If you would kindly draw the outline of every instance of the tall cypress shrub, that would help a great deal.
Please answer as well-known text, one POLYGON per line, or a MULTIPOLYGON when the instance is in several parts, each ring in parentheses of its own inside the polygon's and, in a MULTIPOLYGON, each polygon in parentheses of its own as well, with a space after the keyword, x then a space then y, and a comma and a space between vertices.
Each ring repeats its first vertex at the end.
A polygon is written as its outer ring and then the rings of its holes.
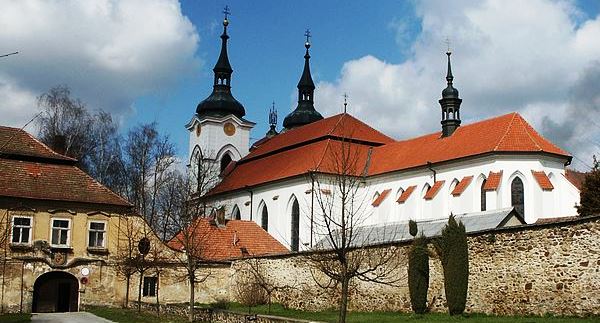
POLYGON ((413 240, 413 242, 409 252, 408 275, 408 281, 411 305, 413 311, 417 314, 422 314, 426 312, 427 308, 427 296, 429 281, 429 258, 427 246, 427 241, 424 235, 421 232, 421 235, 413 240))
POLYGON ((462 222, 457 223, 453 215, 450 215, 448 222, 442 231, 441 237, 435 240, 434 245, 437 252, 441 260, 444 274, 444 284, 449 313, 451 315, 459 315, 463 313, 465 308, 468 288, 469 262, 468 264, 468 247, 465 227, 462 222))

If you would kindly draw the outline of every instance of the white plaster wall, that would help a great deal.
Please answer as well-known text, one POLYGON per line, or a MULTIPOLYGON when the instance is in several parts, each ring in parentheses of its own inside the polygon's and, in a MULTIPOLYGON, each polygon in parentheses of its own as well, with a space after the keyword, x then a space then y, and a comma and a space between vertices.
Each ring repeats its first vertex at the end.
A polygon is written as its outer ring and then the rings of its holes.
POLYGON ((238 160, 249 153, 249 149, 250 131, 255 124, 246 122, 232 115, 221 118, 213 118, 211 117, 199 119, 195 116, 188 124, 189 138, 189 149, 188 160, 191 159, 194 148, 198 146, 201 148, 205 158, 215 159, 219 160, 226 151, 230 152, 233 160, 238 160), (235 133, 231 136, 224 134, 223 126, 226 122, 230 122, 234 124, 236 128, 235 133), (196 126, 201 125, 201 131, 200 136, 196 136, 196 126))
MULTIPOLYGON (((424 184, 434 184, 432 172, 426 168, 415 170, 390 173, 367 179, 365 187, 359 191, 365 198, 365 214, 369 217, 363 224, 377 224, 404 221, 411 219, 418 220, 440 218, 447 218, 450 213, 450 205, 455 213, 480 212, 480 194, 481 180, 491 172, 503 172, 498 190, 486 192, 486 209, 492 210, 511 206, 510 183, 515 176, 520 176, 524 183, 525 205, 525 221, 530 224, 540 218, 544 218, 576 215, 575 204, 579 203, 579 192, 564 176, 564 160, 547 156, 505 155, 497 155, 434 166, 437 181, 445 180, 444 184, 432 200, 424 200, 424 184), (552 173, 551 179, 555 190, 544 192, 533 177, 531 170, 543 171, 547 174, 552 173), (473 180, 460 196, 454 198, 450 193, 453 179, 461 180, 466 176, 474 176, 473 180), (371 205, 375 192, 381 192, 387 189, 393 190, 378 208, 371 205), (413 185, 417 186, 407 201, 401 204, 396 202, 401 190, 413 185)), ((269 212, 269 233, 284 245, 289 246, 291 232, 290 221, 290 200, 293 194, 298 199, 300 206, 300 245, 301 250, 310 248, 311 183, 308 177, 298 177, 252 188, 252 203, 250 203, 250 191, 241 191, 220 197, 218 203, 228 207, 226 215, 230 215, 233 205, 238 205, 243 219, 250 220, 250 210, 252 206, 252 220, 261 225, 259 206, 262 200, 266 204, 269 212)), ((319 209, 315 202, 314 212, 319 209)))

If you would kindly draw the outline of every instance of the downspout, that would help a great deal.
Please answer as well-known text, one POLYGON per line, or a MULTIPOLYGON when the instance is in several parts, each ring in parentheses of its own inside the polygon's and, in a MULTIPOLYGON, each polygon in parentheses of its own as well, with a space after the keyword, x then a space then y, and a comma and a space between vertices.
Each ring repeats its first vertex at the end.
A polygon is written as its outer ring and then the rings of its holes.
POLYGON ((432 163, 429 161, 427 161, 427 166, 429 170, 433 173, 433 177, 434 183, 437 181, 436 178, 436 171, 431 167, 432 163))

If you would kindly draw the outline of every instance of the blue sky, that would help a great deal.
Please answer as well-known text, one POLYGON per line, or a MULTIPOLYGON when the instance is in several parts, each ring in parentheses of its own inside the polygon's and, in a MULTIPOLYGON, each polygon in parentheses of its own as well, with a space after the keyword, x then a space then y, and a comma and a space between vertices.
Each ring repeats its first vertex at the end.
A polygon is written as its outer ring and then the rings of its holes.
POLYGON ((340 112, 345 91, 349 96, 349 112, 392 137, 401 139, 439 130, 439 97, 445 81, 445 40, 448 36, 452 43, 455 83, 463 99, 462 114, 464 124, 518 110, 541 134, 573 154, 575 168, 586 169, 590 164, 592 154, 600 154, 600 123, 593 118, 600 113, 600 19, 600 2, 595 0, 565 1, 540 0, 424 1, 212 1, 178 0, 16 1, 0 1, 3 9, 0 13, 0 52, 20 51, 19 55, 0 60, 0 124, 21 126, 37 112, 35 98, 54 85, 65 84, 92 109, 100 108, 111 112, 125 129, 140 122, 158 122, 161 130, 172 138, 182 159, 187 157, 187 133, 183 126, 191 118, 197 104, 211 93, 212 68, 218 56, 224 5, 231 7, 229 55, 234 71, 232 83, 234 96, 245 106, 248 119, 257 123, 251 137, 258 140, 267 130, 267 112, 273 100, 279 113, 279 124, 295 105, 296 87, 303 64, 304 29, 310 28, 312 35, 311 61, 313 77, 317 85, 315 97, 316 107, 325 117, 340 112))

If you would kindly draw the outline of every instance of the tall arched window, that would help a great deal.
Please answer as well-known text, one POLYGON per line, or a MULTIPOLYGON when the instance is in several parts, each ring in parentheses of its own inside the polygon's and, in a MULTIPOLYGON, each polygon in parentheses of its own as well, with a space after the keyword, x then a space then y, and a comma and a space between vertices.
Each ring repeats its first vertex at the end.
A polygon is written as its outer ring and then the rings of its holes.
POLYGON ((487 180, 484 178, 481 185, 480 190, 480 210, 482 211, 486 211, 486 192, 484 189, 485 185, 487 180))
POLYGON ((268 212, 266 204, 263 203, 261 213, 261 227, 266 231, 268 231, 268 212))
POLYGON ((299 251, 299 225, 300 219, 299 204, 296 198, 294 198, 292 203, 291 212, 291 239, 290 243, 291 251, 299 251))
POLYGON ((222 173, 229 164, 232 160, 232 158, 230 154, 229 153, 225 153, 221 159, 220 166, 220 170, 222 173))
POLYGON ((511 204, 519 214, 523 217, 525 217, 524 210, 524 186, 523 182, 519 177, 515 177, 511 184, 511 204))
POLYGON ((239 209, 237 205, 235 205, 233 209, 231 214, 231 218, 235 220, 240 220, 241 218, 241 214, 239 209))

